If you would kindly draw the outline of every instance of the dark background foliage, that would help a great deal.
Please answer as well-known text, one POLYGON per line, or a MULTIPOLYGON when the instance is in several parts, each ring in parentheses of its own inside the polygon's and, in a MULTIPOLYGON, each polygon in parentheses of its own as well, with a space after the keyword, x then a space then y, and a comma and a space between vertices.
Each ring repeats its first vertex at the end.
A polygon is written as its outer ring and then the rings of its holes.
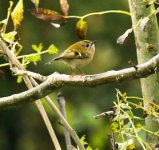
MULTIPOLYGON (((67 109, 68 121, 77 132, 80 137, 86 134, 86 139, 93 148, 105 149, 109 147, 107 136, 110 132, 108 119, 104 117, 96 120, 93 116, 110 109, 115 99, 116 93, 115 88, 117 88, 129 95, 141 96, 139 80, 132 81, 127 81, 122 83, 106 85, 92 88, 78 87, 66 87, 55 92, 50 95, 56 104, 57 94, 60 90, 64 93, 67 103, 67 109)), ((100 73, 111 70, 116 70, 129 67, 128 62, 130 60, 136 64, 136 55, 134 39, 132 34, 128 37, 123 45, 118 45, 116 41, 118 37, 131 27, 131 18, 128 16, 120 14, 108 14, 104 15, 87 17, 88 29, 87 39, 93 40, 97 40, 96 45, 96 53, 93 62, 87 66, 82 68, 83 72, 86 74, 93 74, 100 73)), ((0 149, 7 150, 35 150, 54 149, 45 126, 39 113, 34 103, 26 105, 0 110, 0 149)), ((37 19, 30 14, 28 10, 34 7, 32 3, 28 0, 24 0, 25 11, 22 25, 18 30, 20 41, 23 46, 23 50, 21 54, 28 54, 33 52, 31 46, 33 44, 39 44, 41 41, 46 49, 52 42, 62 51, 71 44, 79 40, 75 32, 75 25, 78 20, 76 19, 71 19, 66 25, 59 29, 54 28, 49 22, 45 22, 37 19)), ((123 0, 118 1, 114 0, 103 0, 99 2, 99 0, 88 1, 82 0, 69 0, 70 8, 69 15, 84 15, 91 12, 110 10, 115 10, 119 9, 129 11, 127 1, 123 0)), ((7 96, 12 94, 21 92, 27 89, 23 83, 19 84, 16 83, 16 77, 13 77, 8 67, 1 68, 5 73, 4 77, 0 79, 0 97, 7 96)), ((69 68, 61 62, 56 62, 51 65, 45 65, 45 63, 54 56, 46 54, 42 56, 42 60, 36 65, 29 65, 28 70, 34 71, 43 75, 48 75, 54 72, 54 71, 69 74, 69 68)), ((44 104, 61 145, 65 150, 63 131, 58 119, 54 113, 43 99, 44 104)), ((57 0, 52 1, 40 0, 40 7, 42 7, 60 11, 59 1, 57 0)), ((6 17, 9 1, 0 0, 0 20, 2 20, 6 17)), ((11 22, 7 30, 8 31, 14 30, 11 22)), ((0 57, 0 63, 5 63, 4 59, 0 57)), ((14 5, 16 4, 17 0, 14 0, 14 5)))

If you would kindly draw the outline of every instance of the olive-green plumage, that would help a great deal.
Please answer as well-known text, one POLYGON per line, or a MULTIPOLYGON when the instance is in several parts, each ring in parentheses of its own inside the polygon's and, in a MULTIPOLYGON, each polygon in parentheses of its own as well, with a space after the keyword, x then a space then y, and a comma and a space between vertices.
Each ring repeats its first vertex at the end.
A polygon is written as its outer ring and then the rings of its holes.
POLYGON ((50 62, 60 60, 62 61, 69 65, 72 68, 77 68, 81 66, 83 66, 91 62, 93 58, 95 50, 95 44, 94 46, 95 41, 86 40, 82 40, 82 41, 77 42, 68 47, 60 56, 54 58, 47 63, 52 63, 50 62))

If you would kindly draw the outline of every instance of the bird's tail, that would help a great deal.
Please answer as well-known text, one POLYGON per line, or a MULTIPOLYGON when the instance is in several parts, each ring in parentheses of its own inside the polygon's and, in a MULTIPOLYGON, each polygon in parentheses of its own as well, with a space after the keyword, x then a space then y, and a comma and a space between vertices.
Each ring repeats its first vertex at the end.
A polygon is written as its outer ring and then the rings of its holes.
POLYGON ((47 62, 46 64, 51 64, 51 62, 58 60, 59 60, 63 57, 60 56, 58 57, 56 57, 47 62))

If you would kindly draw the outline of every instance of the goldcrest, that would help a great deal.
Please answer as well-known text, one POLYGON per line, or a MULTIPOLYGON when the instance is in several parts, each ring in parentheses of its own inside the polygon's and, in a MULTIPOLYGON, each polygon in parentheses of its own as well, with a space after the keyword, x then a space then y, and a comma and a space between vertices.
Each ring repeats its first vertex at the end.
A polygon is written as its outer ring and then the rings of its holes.
POLYGON ((79 70, 81 72, 79 68, 81 66, 87 65, 87 64, 91 62, 94 56, 95 51, 95 47, 94 43, 97 41, 83 40, 81 41, 79 41, 73 44, 66 49, 62 54, 57 57, 54 58, 48 62, 49 64, 53 61, 57 61, 60 60, 67 64, 68 65, 69 65, 71 70, 75 68, 79 70))

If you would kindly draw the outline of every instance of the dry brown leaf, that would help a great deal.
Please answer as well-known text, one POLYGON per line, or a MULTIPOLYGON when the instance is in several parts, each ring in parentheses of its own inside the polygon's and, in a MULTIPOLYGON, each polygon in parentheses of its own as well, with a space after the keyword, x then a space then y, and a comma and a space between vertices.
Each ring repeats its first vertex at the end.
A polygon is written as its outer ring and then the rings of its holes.
POLYGON ((68 15, 69 5, 67 0, 60 0, 60 3, 62 11, 65 17, 66 16, 68 15))
POLYGON ((63 15, 62 15, 57 12, 53 10, 41 8, 36 9, 38 10, 34 9, 32 9, 31 8, 30 13, 36 17, 36 18, 46 21, 51 21, 64 20, 64 19, 63 15))
POLYGON ((132 28, 128 29, 127 29, 123 35, 119 36, 119 38, 117 40, 117 44, 123 44, 125 40, 132 31, 132 28))

